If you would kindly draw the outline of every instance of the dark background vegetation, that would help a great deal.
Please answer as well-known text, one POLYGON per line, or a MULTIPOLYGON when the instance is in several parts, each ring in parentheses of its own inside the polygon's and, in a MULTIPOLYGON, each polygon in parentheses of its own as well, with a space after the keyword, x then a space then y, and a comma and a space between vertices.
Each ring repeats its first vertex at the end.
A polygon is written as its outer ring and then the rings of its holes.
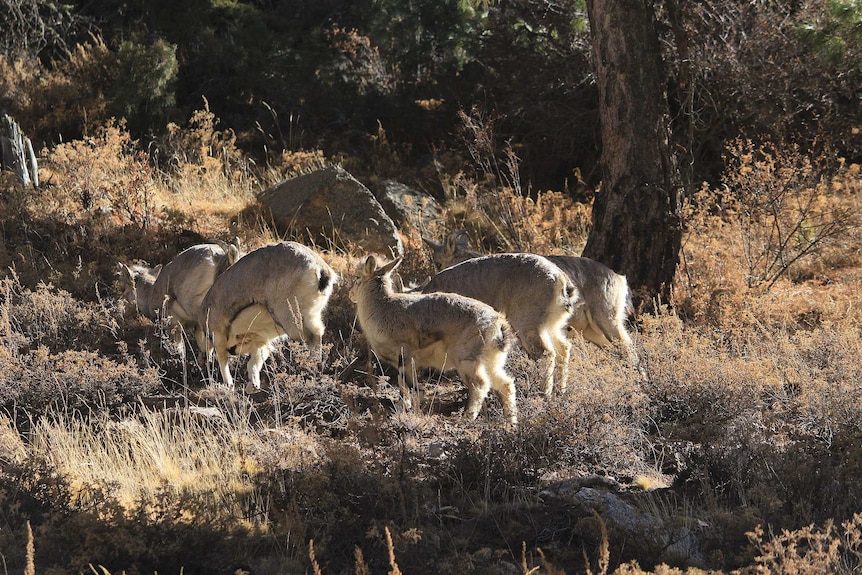
MULTIPOLYGON (((588 31, 583 4, 577 1, 518 0, 495 3, 458 1, 260 2, 88 2, 63 4, 31 1, 3 3, 3 51, 10 62, 20 59, 59 78, 41 78, 37 86, 10 87, 0 92, 0 106, 19 121, 35 141, 48 145, 82 136, 111 116, 126 118, 131 135, 154 154, 169 122, 182 122, 206 100, 225 125, 236 131, 242 148, 260 160, 283 149, 318 148, 328 154, 367 155, 369 138, 382 126, 408 166, 421 167, 437 152, 453 147, 463 126, 458 113, 466 113, 494 126, 491 136, 497 150, 510 144, 520 159, 524 189, 578 191, 579 177, 592 186, 598 183, 597 97, 590 59, 588 31), (72 57, 80 45, 104 42, 104 48, 76 61, 72 57)), ((851 162, 861 159, 859 7, 843 1, 745 3, 720 1, 658 4, 675 141, 691 182, 717 179, 725 140, 741 134, 797 143, 804 148, 831 148, 851 162)))
MULTIPOLYGON (((577 253, 587 238, 591 197, 600 189, 598 106, 584 6, 578 1, 513 0, 491 3, 442 0, 57 2, 8 0, 0 5, 0 111, 14 117, 40 153, 43 187, 25 190, 10 172, 0 174, 0 262, 0 552, 7 572, 84 573, 399 573, 630 573, 857 573, 862 552, 862 434, 859 213, 862 152, 862 9, 853 0, 657 2, 675 146, 686 183, 686 237, 672 306, 633 320, 647 376, 634 374, 617 353, 577 344, 571 367, 576 377, 567 395, 544 399, 534 388, 535 366, 514 353, 522 423, 517 430, 502 429, 496 404, 474 424, 457 418, 464 397, 459 382, 441 377, 415 414, 398 410, 393 388, 348 366, 363 353, 346 290, 359 255, 348 246, 325 255, 344 278, 326 313, 328 356, 322 368, 308 362, 299 346, 286 346, 266 367, 267 394, 253 398, 209 388, 202 370, 182 363, 160 338, 161 326, 120 313, 112 272, 117 259, 161 263, 202 238, 240 236, 249 248, 277 239, 264 223, 236 218, 260 189, 328 162, 341 163, 362 182, 391 177, 434 195, 446 208, 439 232, 466 226, 482 248, 577 253), (566 494, 583 486, 601 488, 661 521, 661 533, 697 533, 698 554, 670 556, 668 538, 609 525, 566 494), (156 461, 161 474, 129 492, 122 482, 156 461), (113 449, 110 462, 99 461, 87 441, 113 449), (216 407, 219 417, 202 417, 189 406, 216 407)), ((416 234, 406 236, 407 267, 419 279, 431 269, 416 234)))

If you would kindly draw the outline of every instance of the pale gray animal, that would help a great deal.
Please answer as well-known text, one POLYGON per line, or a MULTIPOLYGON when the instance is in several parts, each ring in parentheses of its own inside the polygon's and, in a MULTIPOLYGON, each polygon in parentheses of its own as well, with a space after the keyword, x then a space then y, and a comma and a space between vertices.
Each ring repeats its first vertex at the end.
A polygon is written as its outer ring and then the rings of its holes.
POLYGON ((422 293, 441 292, 455 293, 484 302, 503 313, 516 333, 521 344, 529 357, 538 361, 544 380, 544 393, 551 394, 556 383, 561 392, 566 390, 571 345, 565 332, 566 325, 571 315, 582 303, 580 294, 560 269, 548 260, 537 255, 520 253, 516 254, 498 254, 469 259, 438 272, 421 288, 422 293))
POLYGON ((489 391, 493 389, 499 396, 505 413, 512 424, 518 424, 514 380, 503 370, 514 335, 504 316, 488 304, 452 293, 397 293, 393 286, 393 271, 402 262, 399 258, 381 267, 373 255, 366 259, 350 292, 350 299, 356 303, 358 320, 371 349, 384 361, 399 368, 399 384, 405 405, 410 407, 409 392, 405 379, 414 385, 414 368, 455 369, 468 389, 468 402, 464 416, 475 420, 489 391))
MULTIPOLYGON (((564 271, 581 295, 584 305, 574 311, 569 321, 569 327, 583 334, 585 339, 601 347, 609 346, 618 341, 628 355, 632 365, 638 365, 638 360, 634 343, 626 325, 627 318, 633 312, 628 283, 625 276, 618 274, 606 265, 586 257, 558 255, 544 256, 564 271)), ((481 255, 470 247, 465 232, 451 232, 441 244, 423 237, 424 242, 431 248, 433 260, 438 270, 481 255)))
POLYGON ((283 242, 259 248, 247 254, 217 278, 202 304, 199 317, 214 350, 224 384, 233 387, 233 378, 229 369, 229 355, 249 354, 247 392, 260 390, 260 370, 271 353, 271 344, 283 337, 305 342, 318 362, 321 357, 322 339, 325 327, 322 316, 339 276, 314 250, 296 242, 283 242))
POLYGON ((118 264, 122 297, 125 302, 127 314, 139 313, 151 319, 168 318, 171 328, 171 338, 184 355, 183 333, 193 333, 199 348, 198 361, 202 364, 206 347, 203 332, 197 322, 202 301, 217 277, 238 260, 241 255, 239 239, 230 244, 220 241, 192 246, 183 251, 166 265, 158 265, 152 268, 142 265, 132 265, 118 264))

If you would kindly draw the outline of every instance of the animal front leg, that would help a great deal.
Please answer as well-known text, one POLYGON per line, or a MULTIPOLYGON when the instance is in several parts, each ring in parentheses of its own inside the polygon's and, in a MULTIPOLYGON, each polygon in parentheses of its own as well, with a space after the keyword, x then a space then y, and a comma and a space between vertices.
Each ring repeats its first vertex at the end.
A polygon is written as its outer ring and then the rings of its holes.
POLYGON ((543 388, 543 392, 546 396, 550 396, 553 392, 554 385, 555 359, 555 353, 551 350, 546 350, 539 359, 538 366, 544 383, 543 388))
POLYGON ((229 360, 230 356, 226 347, 224 341, 214 341, 215 355, 217 360, 224 385, 229 388, 233 388, 233 379, 229 367, 229 360))
POLYGON ((196 356, 197 365, 202 368, 206 365, 212 354, 212 346, 200 326, 195 326, 194 331, 194 335, 198 349, 196 356))
POLYGON ((502 365, 492 365, 487 368, 487 376, 491 383, 491 387, 495 390, 500 400, 503 407, 504 414, 508 416, 509 420, 512 425, 517 425, 518 421, 518 416, 516 400, 516 390, 514 380, 507 374, 503 370, 502 365))
POLYGON ((404 408, 408 411, 412 409, 411 390, 415 383, 415 379, 414 375, 415 365, 412 355, 405 353, 403 346, 398 357, 398 385, 401 395, 404 408))
POLYGON ((269 357, 271 352, 269 346, 265 346, 255 349, 251 354, 247 367, 248 381, 245 388, 245 393, 254 393, 261 390, 260 372, 265 362, 269 357))

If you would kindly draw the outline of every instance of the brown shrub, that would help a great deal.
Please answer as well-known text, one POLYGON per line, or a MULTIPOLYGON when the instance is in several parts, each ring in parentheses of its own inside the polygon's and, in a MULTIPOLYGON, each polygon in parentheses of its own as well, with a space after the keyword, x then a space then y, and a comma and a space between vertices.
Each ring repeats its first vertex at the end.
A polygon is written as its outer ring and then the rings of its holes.
POLYGON ((81 135, 92 134, 97 127, 104 124, 109 118, 106 94, 110 94, 110 67, 115 57, 100 36, 91 36, 90 41, 78 44, 63 58, 56 60, 49 69, 41 69, 39 74, 32 77, 26 85, 26 91, 30 97, 28 105, 17 114, 23 126, 32 131, 31 138, 37 141, 52 142, 73 140, 81 135))
MULTIPOLYGON (((832 158, 802 154, 797 148, 782 149, 770 144, 756 146, 748 141, 737 141, 729 146, 730 163, 719 188, 711 189, 706 185, 691 199, 687 216, 688 228, 683 247, 683 263, 674 286, 680 312, 687 320, 727 329, 749 329, 754 326, 809 328, 820 323, 843 320, 847 314, 841 300, 821 297, 816 283, 827 284, 845 275, 858 264, 862 236, 858 218, 860 195, 859 167, 832 158)), ((838 284, 822 291, 842 290, 838 284)))
POLYGON ((57 353, 70 348, 116 354, 121 310, 108 302, 84 303, 74 298, 68 292, 40 282, 34 290, 25 288, 14 274, 0 280, 0 336, 6 349, 13 354, 42 347, 57 353))
POLYGON ((120 363, 94 353, 85 351, 66 351, 53 355, 43 347, 26 354, 17 357, 2 349, 3 374, 0 378, 0 403, 4 410, 26 419, 36 419, 52 410, 86 413, 90 410, 111 410, 152 392, 161 385, 155 368, 143 370, 132 362, 120 363))

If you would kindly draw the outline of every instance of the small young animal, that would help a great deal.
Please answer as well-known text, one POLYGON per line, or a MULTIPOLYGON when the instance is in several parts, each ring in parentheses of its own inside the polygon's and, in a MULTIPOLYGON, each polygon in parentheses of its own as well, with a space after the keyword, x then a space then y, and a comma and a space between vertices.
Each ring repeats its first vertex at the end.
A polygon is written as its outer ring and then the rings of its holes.
POLYGON ((544 379, 544 393, 551 394, 556 383, 561 392, 566 390, 571 345, 564 331, 571 314, 582 304, 581 296, 562 271, 546 259, 532 254, 498 254, 470 259, 438 272, 421 289, 422 293, 443 292, 455 293, 484 302, 503 313, 516 333, 523 348, 531 359, 538 360, 544 379))
POLYGON ((189 247, 164 266, 158 265, 152 268, 139 265, 128 266, 118 263, 122 296, 125 301, 127 314, 139 313, 153 320, 162 317, 170 318, 171 338, 184 354, 183 332, 193 332, 198 346, 198 362, 202 364, 204 360, 205 341, 198 322, 198 318, 201 302, 217 277, 238 260, 241 254, 238 238, 232 244, 219 241, 189 247))
POLYGON ((314 250, 295 242, 282 242, 259 248, 247 254, 217 278, 202 303, 198 321, 203 326, 215 352, 224 384, 233 387, 233 378, 229 369, 229 354, 249 354, 247 392, 260 390, 260 370, 271 352, 271 343, 284 336, 307 343, 316 360, 320 360, 324 326, 322 315, 338 278, 336 272, 314 250))
MULTIPOLYGON (((561 269, 580 292, 585 305, 575 310, 569 321, 569 327, 582 333, 585 339, 601 347, 608 346, 618 341, 626 352, 632 365, 638 365, 638 358, 632 338, 626 327, 626 321, 632 310, 628 283, 625 276, 618 274, 600 262, 584 257, 557 255, 544 256, 561 269)), ((432 257, 436 266, 441 269, 481 255, 470 248, 466 234, 462 232, 451 232, 442 244, 429 239, 422 238, 432 251, 432 257)))
POLYGON ((358 320, 372 350, 384 361, 399 368, 399 383, 405 403, 409 405, 408 394, 405 378, 413 385, 413 368, 456 369, 468 391, 468 402, 464 415, 475 420, 490 389, 499 395, 505 413, 513 425, 517 423, 516 393, 513 379, 503 370, 514 334, 504 316, 485 303, 452 293, 396 293, 393 288, 393 271, 401 262, 401 257, 381 267, 372 254, 366 260, 350 293, 350 299, 356 303, 358 320))

